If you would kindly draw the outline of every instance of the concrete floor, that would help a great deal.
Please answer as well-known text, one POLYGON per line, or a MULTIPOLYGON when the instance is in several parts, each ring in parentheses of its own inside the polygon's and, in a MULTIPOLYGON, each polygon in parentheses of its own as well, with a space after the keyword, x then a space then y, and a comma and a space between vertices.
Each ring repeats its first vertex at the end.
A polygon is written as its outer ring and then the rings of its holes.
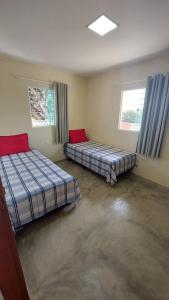
POLYGON ((112 187, 106 183, 104 179, 74 163, 70 161, 65 161, 58 164, 64 169, 78 178, 82 196, 81 200, 76 209, 62 209, 47 216, 29 225, 22 231, 17 234, 17 243, 25 275, 32 300, 141 300, 169 300, 169 190, 131 174, 122 176, 116 185, 112 187))

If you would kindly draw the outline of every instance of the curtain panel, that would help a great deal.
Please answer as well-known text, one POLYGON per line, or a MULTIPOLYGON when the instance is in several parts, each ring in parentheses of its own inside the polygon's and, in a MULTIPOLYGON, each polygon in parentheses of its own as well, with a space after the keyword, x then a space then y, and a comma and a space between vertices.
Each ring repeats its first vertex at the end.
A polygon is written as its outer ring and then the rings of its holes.
POLYGON ((53 86, 54 95, 56 107, 56 143, 58 144, 62 144, 68 141, 68 85, 63 83, 55 82, 54 81, 53 86))
POLYGON ((148 77, 147 82, 143 113, 141 128, 138 140, 136 151, 137 153, 154 158, 158 158, 159 157, 163 139, 165 128, 169 110, 169 73, 165 74, 159 74, 152 77, 148 77))

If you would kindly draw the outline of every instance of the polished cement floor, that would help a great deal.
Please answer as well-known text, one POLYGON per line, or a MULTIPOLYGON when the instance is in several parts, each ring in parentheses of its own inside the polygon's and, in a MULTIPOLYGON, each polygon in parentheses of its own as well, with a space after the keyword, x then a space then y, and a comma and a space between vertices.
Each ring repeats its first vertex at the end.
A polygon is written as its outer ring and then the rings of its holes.
POLYGON ((74 163, 70 161, 64 161, 58 164, 73 175, 77 176, 81 191, 81 200, 75 209, 62 209, 47 216, 29 225, 17 234, 17 243, 24 272, 32 300, 150 300, 169 300, 169 190, 131 174, 121 176, 117 184, 113 187, 107 184, 104 179, 74 163))

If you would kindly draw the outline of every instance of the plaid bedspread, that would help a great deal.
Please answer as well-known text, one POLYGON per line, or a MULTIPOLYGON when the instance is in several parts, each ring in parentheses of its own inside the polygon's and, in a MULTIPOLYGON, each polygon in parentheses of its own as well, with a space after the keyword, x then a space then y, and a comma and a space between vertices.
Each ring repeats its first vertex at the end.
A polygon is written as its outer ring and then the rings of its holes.
POLYGON ((0 174, 4 188, 5 187, 7 204, 13 226, 16 229, 38 218, 59 207, 73 202, 79 200, 80 196, 80 192, 75 177, 70 175, 44 156, 37 150, 0 157, 0 174))
POLYGON ((105 177, 107 182, 113 184, 117 181, 117 176, 123 173, 132 168, 136 165, 136 154, 110 146, 102 144, 93 141, 84 142, 75 144, 66 143, 64 146, 64 152, 66 156, 79 163, 90 169, 95 172, 105 177))

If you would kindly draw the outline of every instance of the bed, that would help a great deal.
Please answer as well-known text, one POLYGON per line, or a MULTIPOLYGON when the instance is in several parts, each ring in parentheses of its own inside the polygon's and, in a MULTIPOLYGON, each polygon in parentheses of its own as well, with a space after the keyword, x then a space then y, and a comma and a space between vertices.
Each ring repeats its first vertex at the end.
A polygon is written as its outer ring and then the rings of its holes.
POLYGON ((117 181, 117 176, 128 171, 129 170, 135 167, 136 163, 136 154, 131 152, 110 146, 98 143, 94 141, 90 140, 89 141, 72 144, 67 142, 64 146, 64 152, 67 157, 75 161, 97 173, 105 177, 108 183, 113 184, 117 181))
POLYGON ((80 197, 80 193, 76 178, 70 175, 44 156, 37 150, 34 150, 26 152, 2 156, 0 158, 0 176, 6 192, 6 200, 11 219, 14 229, 20 229, 24 225, 47 214, 51 211, 62 206, 78 201, 80 197))

